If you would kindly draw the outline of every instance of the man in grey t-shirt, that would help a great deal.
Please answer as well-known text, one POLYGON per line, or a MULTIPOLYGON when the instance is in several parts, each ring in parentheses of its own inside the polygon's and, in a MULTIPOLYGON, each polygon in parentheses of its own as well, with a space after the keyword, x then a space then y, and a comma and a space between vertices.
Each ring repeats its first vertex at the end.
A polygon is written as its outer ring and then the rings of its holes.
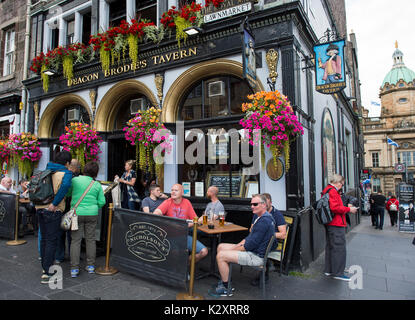
POLYGON ((142 200, 142 210, 147 213, 153 213, 164 200, 168 198, 167 196, 161 193, 160 186, 156 184, 152 184, 149 188, 150 196, 142 200))
POLYGON ((219 212, 225 212, 224 206, 223 205, 219 200, 217 196, 219 191, 217 187, 215 186, 210 186, 207 191, 207 196, 211 201, 207 206, 205 210, 206 214, 214 213, 214 219, 218 219, 219 212))

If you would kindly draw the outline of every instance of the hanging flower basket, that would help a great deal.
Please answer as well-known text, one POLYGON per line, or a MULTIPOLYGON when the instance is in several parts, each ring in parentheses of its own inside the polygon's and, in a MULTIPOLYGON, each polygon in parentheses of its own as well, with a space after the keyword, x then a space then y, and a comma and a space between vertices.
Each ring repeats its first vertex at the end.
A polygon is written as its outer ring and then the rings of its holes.
POLYGON ((11 152, 9 141, 8 139, 3 139, 5 140, 0 140, 0 170, 2 174, 3 174, 7 173, 7 169, 9 164, 9 160, 11 152))
POLYGON ((248 96, 250 103, 244 103, 242 106, 242 111, 245 112, 245 117, 239 122, 245 130, 246 138, 250 139, 250 144, 256 147, 259 143, 258 136, 254 134, 254 130, 260 130, 260 135, 263 146, 270 148, 273 156, 275 167, 277 164, 277 159, 280 155, 284 154, 286 171, 290 169, 290 144, 300 136, 304 134, 304 130, 286 97, 276 90, 275 92, 257 92, 256 94, 248 96))
POLYGON ((99 161, 98 157, 101 152, 99 144, 103 142, 102 138, 98 135, 96 130, 92 128, 87 124, 81 123, 70 123, 70 126, 65 127, 65 133, 58 138, 64 150, 71 152, 73 158, 76 158, 80 163, 82 169, 87 161, 99 161))
POLYGON ((8 147, 10 148, 11 152, 12 161, 11 162, 12 166, 18 165, 18 169, 22 176, 27 178, 31 177, 35 165, 40 159, 42 155, 38 141, 36 136, 30 133, 19 133, 15 134, 9 134, 8 147))
POLYGON ((192 1, 192 4, 184 6, 178 11, 174 5, 170 8, 168 12, 163 13, 161 21, 160 21, 162 25, 171 32, 175 29, 176 36, 176 40, 178 41, 178 45, 180 48, 181 40, 183 40, 185 44, 188 35, 183 31, 187 28, 194 26, 200 27, 203 23, 203 17, 201 12, 202 6, 192 1))
POLYGON ((165 129, 164 125, 159 122, 161 110, 154 107, 152 107, 147 110, 141 111, 133 118, 128 121, 127 126, 123 128, 126 140, 136 147, 136 156, 137 168, 141 169, 143 173, 150 173, 159 175, 162 168, 162 164, 157 164, 154 159, 156 157, 163 156, 167 153, 171 152, 171 142, 168 134, 161 134, 160 130, 165 129), (161 154, 157 154, 158 150, 156 149, 157 145, 161 147, 161 154))

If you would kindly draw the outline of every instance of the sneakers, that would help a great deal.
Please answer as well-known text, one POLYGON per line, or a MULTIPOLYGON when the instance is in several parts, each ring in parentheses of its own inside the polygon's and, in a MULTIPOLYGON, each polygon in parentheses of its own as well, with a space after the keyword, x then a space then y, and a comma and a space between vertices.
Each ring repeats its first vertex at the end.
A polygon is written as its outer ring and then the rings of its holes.
POLYGON ((325 272, 324 275, 328 277, 331 276, 331 273, 325 272))
POLYGON ((71 269, 71 277, 73 278, 78 277, 79 273, 79 269, 71 269))
POLYGON ((345 281, 351 281, 350 277, 349 277, 345 275, 340 275, 342 276, 334 276, 333 279, 345 281))
MULTIPOLYGON (((213 290, 214 289, 217 287, 222 285, 223 286, 224 286, 223 283, 222 279, 221 281, 220 279, 216 285, 213 285, 211 286, 213 290)), ((235 292, 235 288, 233 287, 231 288, 232 292, 235 292)))
POLYGON ((46 274, 42 274, 41 279, 41 284, 49 284, 49 281, 50 279, 52 277, 46 274))
POLYGON ((88 273, 93 274, 95 273, 95 266, 91 265, 87 266, 85 269, 88 273))
POLYGON ((224 283, 219 283, 217 287, 208 291, 209 295, 214 296, 212 297, 227 296, 232 296, 233 294, 233 290, 229 290, 231 291, 229 293, 228 290, 223 284, 224 283))

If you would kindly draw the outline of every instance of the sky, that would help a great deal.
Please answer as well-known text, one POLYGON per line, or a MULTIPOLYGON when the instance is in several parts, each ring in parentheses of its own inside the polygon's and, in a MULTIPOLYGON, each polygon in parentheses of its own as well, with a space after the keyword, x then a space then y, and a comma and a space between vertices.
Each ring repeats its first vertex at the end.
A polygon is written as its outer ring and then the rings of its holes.
POLYGON ((380 103, 379 90, 386 75, 392 68, 393 63, 392 56, 395 50, 395 41, 398 41, 399 48, 404 54, 403 60, 407 68, 415 71, 415 41, 414 32, 415 10, 415 0, 345 0, 346 4, 347 24, 347 28, 349 35, 353 29, 356 36, 357 42, 359 73, 361 85, 362 100, 362 104, 369 112, 369 117, 376 117, 380 115, 380 107, 372 106, 371 101, 380 103))

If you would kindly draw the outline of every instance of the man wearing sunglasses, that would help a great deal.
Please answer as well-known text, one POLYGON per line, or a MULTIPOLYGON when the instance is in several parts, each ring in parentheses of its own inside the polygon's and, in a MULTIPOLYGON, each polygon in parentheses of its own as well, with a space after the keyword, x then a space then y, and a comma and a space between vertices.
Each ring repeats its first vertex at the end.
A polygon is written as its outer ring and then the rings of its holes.
POLYGON ((271 214, 267 212, 267 198, 263 195, 254 195, 251 201, 251 208, 254 214, 259 217, 255 221, 248 236, 238 244, 221 243, 218 247, 216 258, 221 279, 215 289, 209 290, 209 294, 213 296, 232 296, 232 290, 228 293, 229 267, 229 263, 235 263, 240 265, 253 266, 259 266, 263 264, 263 260, 268 243, 275 231, 275 222, 271 214))

